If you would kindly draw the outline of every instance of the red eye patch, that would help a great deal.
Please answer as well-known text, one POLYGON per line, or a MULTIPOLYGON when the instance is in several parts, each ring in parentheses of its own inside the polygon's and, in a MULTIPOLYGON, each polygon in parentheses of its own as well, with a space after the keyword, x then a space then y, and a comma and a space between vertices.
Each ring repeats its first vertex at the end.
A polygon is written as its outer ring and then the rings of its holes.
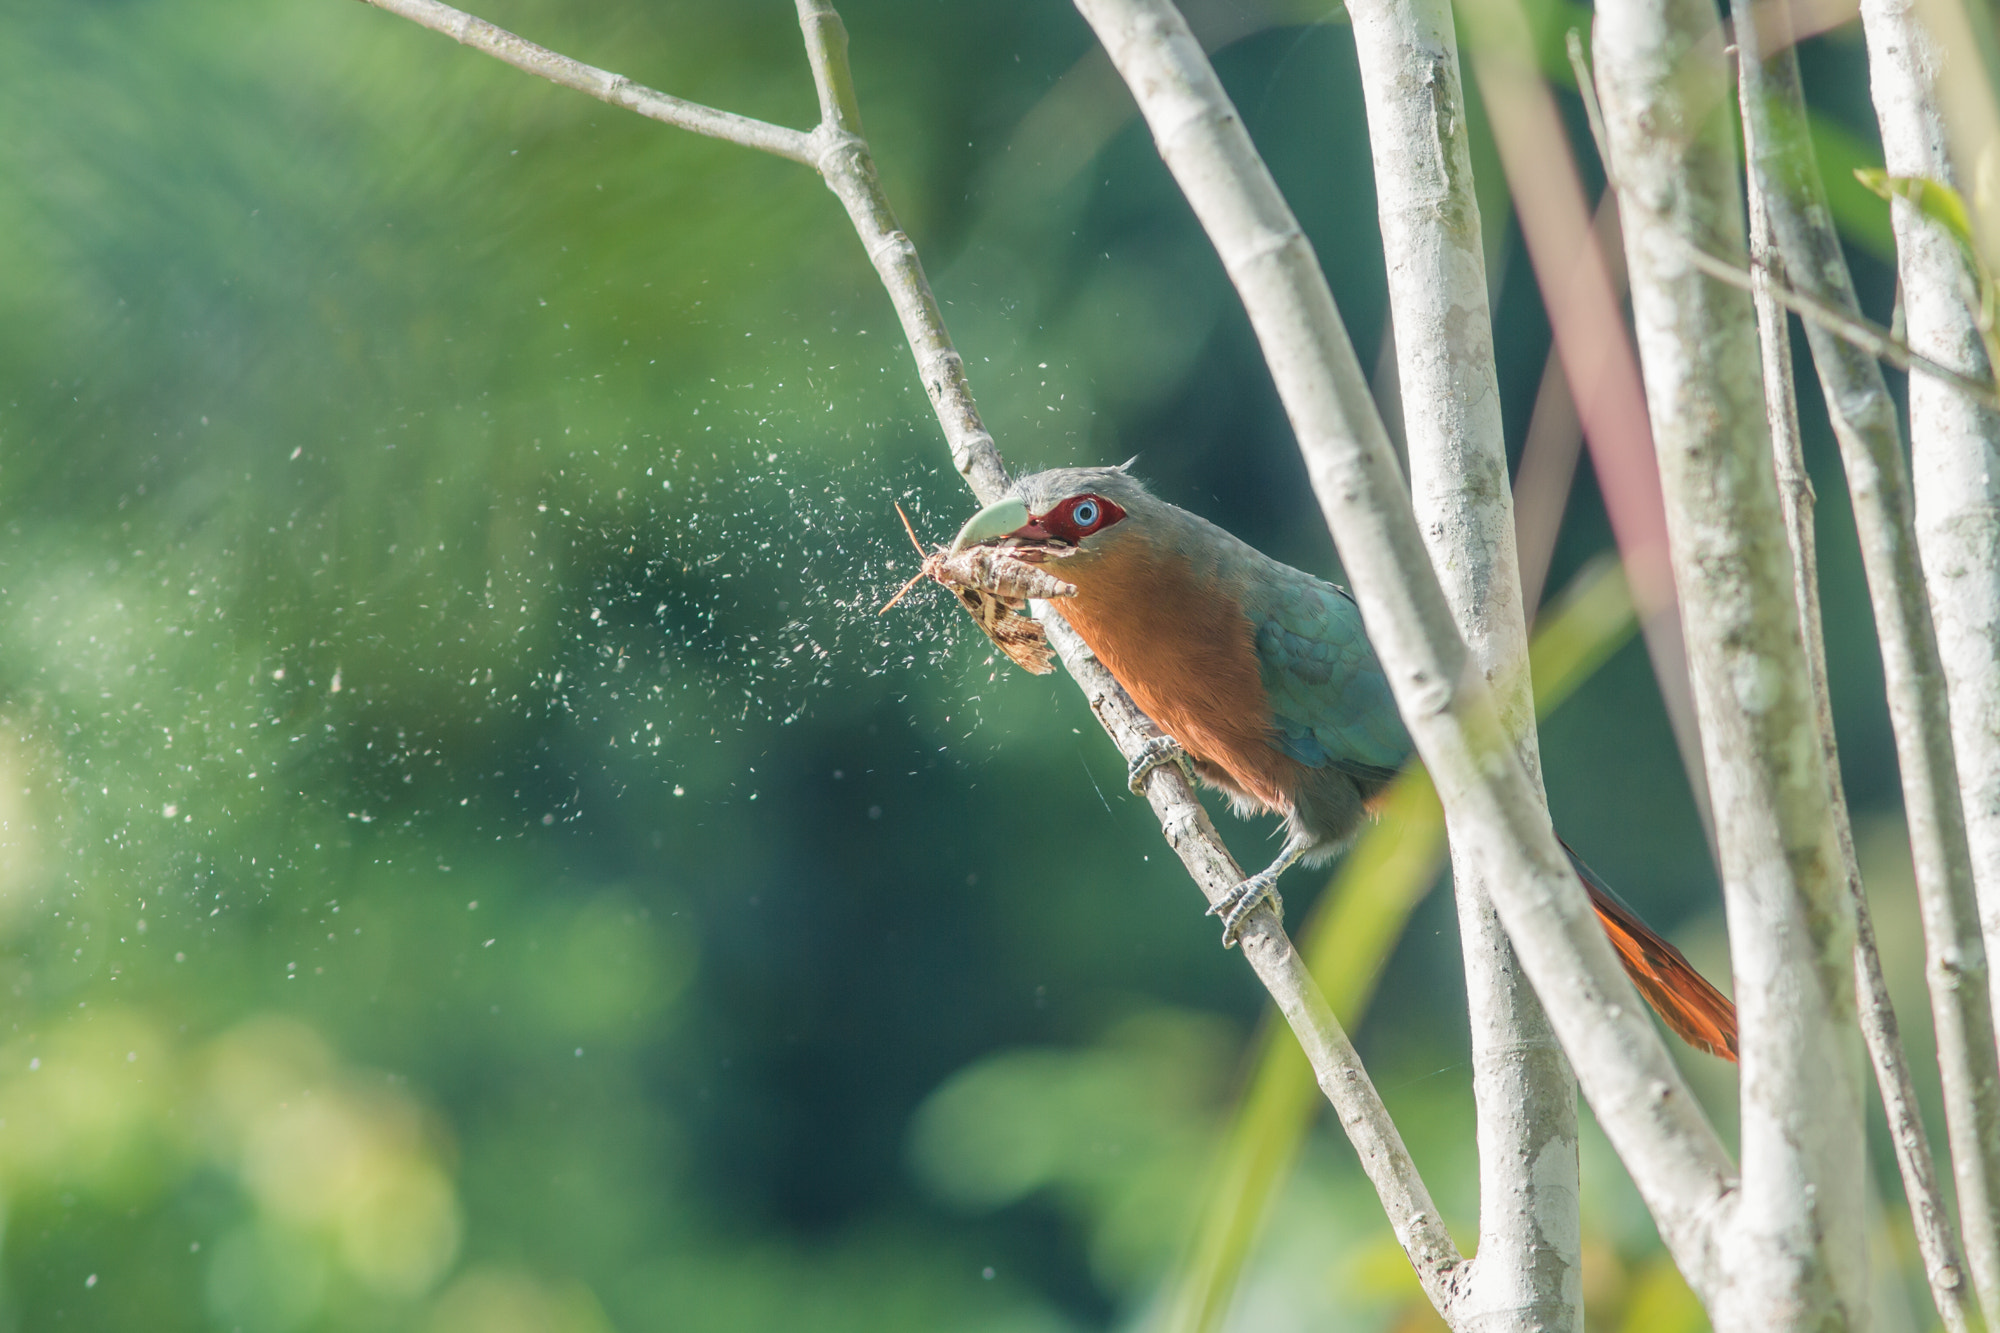
POLYGON ((1046 515, 1036 517, 1034 521, 1055 538, 1073 545, 1078 544, 1084 537, 1117 523, 1125 517, 1125 511, 1114 502, 1094 494, 1085 494, 1065 499, 1046 515))

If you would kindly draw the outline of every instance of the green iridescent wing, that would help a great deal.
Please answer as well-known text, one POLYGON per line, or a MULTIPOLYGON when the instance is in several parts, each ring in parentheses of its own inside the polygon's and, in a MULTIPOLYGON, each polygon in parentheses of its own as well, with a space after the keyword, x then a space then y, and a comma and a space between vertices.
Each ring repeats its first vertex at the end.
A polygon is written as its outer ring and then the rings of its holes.
POLYGON ((1342 589, 1282 565, 1278 593, 1252 612, 1256 648, 1270 712, 1273 745, 1309 767, 1333 766, 1374 781, 1384 781, 1404 764, 1413 749, 1382 669, 1366 636, 1358 607, 1342 589))

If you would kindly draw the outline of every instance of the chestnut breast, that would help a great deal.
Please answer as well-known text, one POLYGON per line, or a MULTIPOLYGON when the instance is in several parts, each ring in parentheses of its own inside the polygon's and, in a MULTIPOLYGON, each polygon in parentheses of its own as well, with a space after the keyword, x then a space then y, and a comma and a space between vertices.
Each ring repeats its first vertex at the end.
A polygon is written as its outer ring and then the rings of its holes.
POLYGON ((1056 565, 1054 572, 1076 585, 1076 595, 1050 603, 1079 634, 1144 712, 1170 734, 1200 765, 1227 775, 1230 786, 1272 810, 1288 813, 1305 767, 1272 746, 1267 697, 1260 675, 1253 628, 1239 599, 1210 571, 1198 571, 1185 557, 1141 541, 1126 541, 1094 558, 1056 565))

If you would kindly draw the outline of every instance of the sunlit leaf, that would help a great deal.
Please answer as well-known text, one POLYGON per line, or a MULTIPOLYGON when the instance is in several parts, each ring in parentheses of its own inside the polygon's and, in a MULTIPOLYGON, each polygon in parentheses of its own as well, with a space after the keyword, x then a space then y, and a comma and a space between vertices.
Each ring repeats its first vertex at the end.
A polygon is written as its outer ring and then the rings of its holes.
POLYGON ((1958 244, 1970 268, 1974 284, 1974 316, 1986 348, 1989 366, 2000 371, 2000 281, 1985 262, 1974 233, 1971 214, 1960 194, 1950 186, 1927 178, 1894 176, 1881 169, 1861 168, 1854 175, 1868 188, 1886 199, 1901 197, 1912 203, 1928 218, 1943 226, 1958 244))
POLYGON ((1867 188, 1886 200, 1900 197, 1909 200, 1926 216, 1946 227, 1960 244, 1970 249, 1975 245, 1970 216, 1961 196, 1950 186, 1921 177, 1895 176, 1880 168, 1855 168, 1853 174, 1867 188))

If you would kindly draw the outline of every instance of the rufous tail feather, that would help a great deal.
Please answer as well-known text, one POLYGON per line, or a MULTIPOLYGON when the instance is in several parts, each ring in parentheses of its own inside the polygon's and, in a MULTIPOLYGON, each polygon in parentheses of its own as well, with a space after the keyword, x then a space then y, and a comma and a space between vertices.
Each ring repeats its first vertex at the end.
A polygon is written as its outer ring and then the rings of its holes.
POLYGON ((1692 1046, 1733 1062, 1737 1060, 1737 1020, 1733 1003, 1705 979, 1676 948, 1652 930, 1564 843, 1563 847, 1586 888, 1597 915, 1632 982, 1669 1028, 1692 1046))

